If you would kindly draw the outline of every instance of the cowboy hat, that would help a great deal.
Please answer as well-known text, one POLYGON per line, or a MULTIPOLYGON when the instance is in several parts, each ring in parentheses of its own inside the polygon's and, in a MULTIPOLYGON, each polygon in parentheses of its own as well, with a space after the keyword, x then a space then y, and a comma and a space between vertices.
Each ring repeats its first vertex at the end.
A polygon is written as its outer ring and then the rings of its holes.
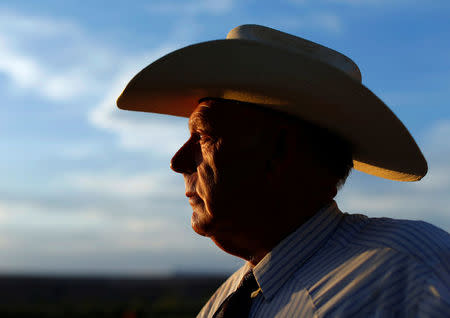
POLYGON ((406 128, 390 109, 374 94, 361 83, 361 76, 357 65, 346 56, 323 46, 283 32, 257 25, 242 25, 230 31, 226 39, 203 42, 182 48, 164 56, 140 71, 128 84, 117 101, 118 108, 127 110, 151 112, 188 117, 197 105, 199 100, 205 97, 221 98, 253 103, 287 113, 301 118, 333 132, 352 144, 354 168, 365 173, 393 180, 404 181, 418 181, 427 173, 427 163, 416 143, 406 128))

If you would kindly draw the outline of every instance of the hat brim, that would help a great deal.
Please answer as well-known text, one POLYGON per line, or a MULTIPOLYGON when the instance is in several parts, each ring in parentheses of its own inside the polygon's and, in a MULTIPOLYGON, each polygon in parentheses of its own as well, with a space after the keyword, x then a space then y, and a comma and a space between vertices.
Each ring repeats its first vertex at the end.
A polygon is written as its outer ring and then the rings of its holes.
POLYGON ((177 50, 159 59, 142 70, 129 82, 117 101, 118 108, 128 110, 159 113, 185 117, 189 117, 202 97, 215 97, 250 102, 291 114, 331 130, 352 144, 355 169, 379 177, 400 181, 418 181, 427 173, 427 163, 416 143, 404 125, 379 98, 363 85, 337 69, 322 62, 310 58, 304 55, 253 41, 229 39, 204 42, 177 50))

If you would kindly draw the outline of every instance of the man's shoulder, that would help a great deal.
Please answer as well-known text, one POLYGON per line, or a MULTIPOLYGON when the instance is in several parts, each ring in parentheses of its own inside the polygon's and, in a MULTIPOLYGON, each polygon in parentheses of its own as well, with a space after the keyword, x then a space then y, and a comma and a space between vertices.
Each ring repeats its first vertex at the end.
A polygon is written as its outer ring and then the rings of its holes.
MULTIPOLYGON (((437 227, 422 221, 401 220, 388 218, 372 218, 362 215, 344 214, 339 226, 323 249, 297 271, 291 283, 295 287, 285 286, 290 290, 298 286, 298 290, 305 289, 317 310, 330 316, 353 316, 357 312, 368 312, 367 317, 376 314, 382 316, 390 312, 395 312, 400 316, 418 316, 418 312, 435 313, 448 305, 449 294, 448 285, 450 277, 450 235, 437 227)), ((431 313, 423 316, 433 316, 431 313)))
POLYGON ((403 254, 413 258, 422 263, 432 266, 437 263, 448 262, 450 251, 450 235, 443 230, 429 223, 423 221, 394 219, 385 217, 379 218, 372 218, 359 214, 349 214, 345 213, 342 225, 339 230, 335 235, 336 241, 347 247, 351 246, 372 249, 389 249, 393 252, 403 254))

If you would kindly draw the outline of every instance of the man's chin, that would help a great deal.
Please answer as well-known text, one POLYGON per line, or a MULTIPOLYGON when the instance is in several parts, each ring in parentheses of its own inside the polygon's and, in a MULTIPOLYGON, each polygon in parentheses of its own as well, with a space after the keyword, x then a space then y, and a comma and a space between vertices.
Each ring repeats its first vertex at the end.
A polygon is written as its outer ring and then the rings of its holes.
POLYGON ((205 219, 198 215, 196 211, 195 210, 192 214, 191 221, 191 226, 194 231, 198 234, 202 236, 208 237, 210 232, 210 226, 208 226, 208 222, 205 219))

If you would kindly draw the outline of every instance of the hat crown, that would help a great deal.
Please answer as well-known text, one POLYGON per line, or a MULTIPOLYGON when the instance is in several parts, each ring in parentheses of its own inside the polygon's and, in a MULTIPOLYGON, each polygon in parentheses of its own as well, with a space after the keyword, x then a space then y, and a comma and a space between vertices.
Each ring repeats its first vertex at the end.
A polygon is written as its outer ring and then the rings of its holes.
POLYGON ((311 58, 332 66, 345 73, 356 81, 361 82, 361 74, 357 65, 348 57, 336 51, 324 46, 296 36, 267 27, 251 24, 246 24, 234 28, 227 34, 227 39, 239 39, 255 41, 305 55, 311 58))

